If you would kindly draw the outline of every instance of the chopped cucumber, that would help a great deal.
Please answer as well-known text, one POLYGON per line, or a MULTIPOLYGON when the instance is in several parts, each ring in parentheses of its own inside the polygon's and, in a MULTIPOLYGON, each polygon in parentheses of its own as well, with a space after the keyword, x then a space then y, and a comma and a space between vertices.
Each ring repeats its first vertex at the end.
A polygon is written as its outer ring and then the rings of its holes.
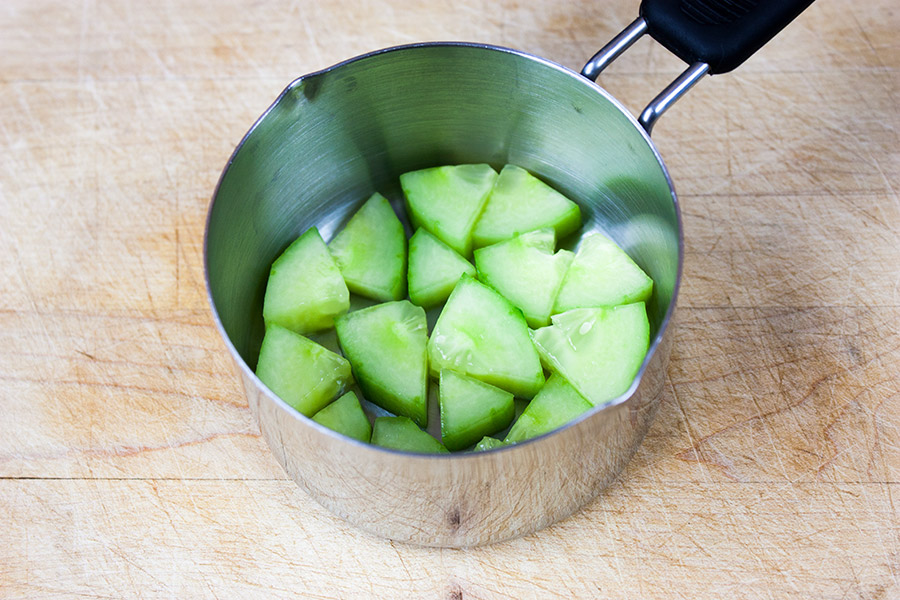
POLYGON ((368 443, 371 437, 371 425, 355 393, 351 391, 342 396, 316 413, 312 418, 322 425, 349 437, 368 443))
POLYGON ((499 448, 508 445, 506 442, 489 436, 484 436, 475 446, 472 451, 475 452, 484 451, 496 448, 499 448))
POLYGON ((375 419, 371 440, 372 444, 403 451, 428 454, 441 453, 448 453, 447 448, 429 434, 421 429, 409 418, 402 416, 395 417, 379 417, 375 419))
POLYGON ((649 344, 649 325, 645 306, 642 302, 607 308, 575 309, 552 317, 552 325, 533 331, 532 336, 542 358, 550 369, 563 375, 581 395, 595 406, 601 405, 626 392, 632 383, 647 352, 649 344))
POLYGON ((410 301, 426 308, 439 304, 447 299, 464 272, 475 276, 476 268, 455 251, 426 230, 419 228, 409 240, 409 256, 408 279, 410 301))
POLYGON ((522 311, 530 327, 542 327, 549 324, 552 307, 566 271, 574 256, 571 252, 562 249, 554 255, 555 235, 552 229, 546 228, 522 234, 512 239, 475 250, 474 256, 479 278, 499 292, 522 311))
POLYGON ((349 292, 338 267, 328 250, 317 229, 313 226, 290 245, 274 262, 271 268, 264 299, 263 316, 266 323, 273 323, 302 334, 314 332, 332 327, 335 317, 346 312, 349 307, 349 292))
POLYGON ((582 224, 579 206, 523 169, 513 165, 506 165, 502 170, 494 185, 485 208, 473 231, 473 243, 476 248, 496 243, 513 237, 518 234, 543 228, 553 228, 559 240, 577 230, 582 224))
POLYGON ((406 200, 410 219, 414 227, 425 228, 465 258, 471 257, 472 233, 498 174, 487 164, 465 164, 424 169, 405 173, 400 176, 400 181, 406 200))
POLYGON ((532 398, 545 382, 538 354, 529 336, 528 328, 522 313, 497 292, 468 275, 463 275, 440 314, 428 343, 428 354, 433 376, 438 376, 442 369, 450 369, 490 384, 524 398, 532 398))
POLYGON ((428 376, 426 350, 427 326, 424 309, 404 300, 379 304, 341 316, 335 322, 338 339, 345 355, 349 360, 361 389, 368 400, 395 414, 409 417, 423 427, 427 424, 427 390, 428 376))
POLYGON ((651 295, 653 282, 644 272, 620 247, 607 237, 599 233, 592 233, 584 237, 559 290, 553 309, 554 314, 578 308, 612 306, 646 301, 651 295))
POLYGON ((334 399, 352 379, 350 365, 347 360, 299 334, 273 323, 269 323, 261 346, 256 373, 260 380, 285 402, 306 416, 311 417, 334 399))
POLYGON ((568 383, 565 378, 558 373, 553 373, 541 390, 529 404, 513 425, 505 439, 504 443, 514 443, 542 435, 566 424, 583 413, 591 409, 593 405, 579 394, 577 390, 568 383))
POLYGON ((362 205, 330 243, 329 247, 350 292, 379 301, 401 300, 406 294, 406 275, 407 243, 404 228, 387 199, 376 192, 362 205))
POLYGON ((404 173, 400 178, 410 222, 417 229, 407 244, 404 227, 388 200, 377 192, 365 201, 327 247, 314 226, 297 238, 272 265, 262 310, 266 328, 256 372, 261 381, 296 410, 327 427, 364 442, 412 452, 443 453, 470 448, 479 452, 549 433, 589 410, 621 396, 632 384, 649 347, 649 324, 644 302, 651 296, 653 281, 613 241, 598 233, 584 235, 577 253, 556 249, 556 241, 581 226, 580 207, 523 169, 507 164, 499 175, 486 163, 431 168, 404 173), (430 337, 424 308, 446 304, 428 315, 436 320, 430 337), (339 396, 355 376, 360 390, 339 396), (440 381, 429 402, 429 375, 440 381), (427 424, 431 408, 433 436, 422 430, 427 424), (492 438, 512 423, 505 440, 492 438), (553 372, 546 383, 542 365, 553 372), (530 399, 517 421, 516 411, 530 399), (436 439, 438 419, 443 444, 436 439))
POLYGON ((439 396, 442 442, 451 451, 467 448, 486 435, 505 429, 512 421, 515 411, 513 394, 483 382, 444 369, 440 373, 439 396))

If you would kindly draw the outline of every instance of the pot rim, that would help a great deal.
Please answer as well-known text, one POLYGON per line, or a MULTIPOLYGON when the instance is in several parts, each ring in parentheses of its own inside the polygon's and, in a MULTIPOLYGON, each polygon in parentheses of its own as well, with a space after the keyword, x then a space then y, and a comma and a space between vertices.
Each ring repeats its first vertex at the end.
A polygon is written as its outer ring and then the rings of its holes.
POLYGON ((622 103, 595 82, 564 66, 539 56, 512 48, 484 43, 453 41, 436 41, 405 44, 382 48, 346 59, 323 69, 302 75, 291 81, 272 103, 255 121, 238 143, 222 170, 208 205, 203 238, 203 269, 207 300, 217 329, 232 357, 243 373, 272 401, 299 421, 339 441, 362 447, 369 451, 390 453, 414 460, 441 461, 450 460, 454 461, 473 460, 482 455, 504 452, 515 452, 518 447, 527 446, 559 433, 627 401, 636 391, 673 317, 681 282, 684 258, 684 238, 681 211, 674 185, 667 167, 651 137, 622 103), (208 257, 209 231, 213 213, 221 185, 235 158, 258 126, 291 90, 303 82, 353 63, 395 52, 411 51, 433 47, 453 47, 477 49, 514 55, 532 61, 576 79, 591 87, 620 111, 640 134, 659 164, 669 188, 676 216, 678 261, 670 302, 638 371, 628 389, 616 398, 600 406, 596 406, 552 431, 517 443, 478 452, 461 452, 446 454, 423 454, 373 445, 343 435, 314 421, 287 404, 262 382, 234 346, 221 321, 211 290, 208 257))

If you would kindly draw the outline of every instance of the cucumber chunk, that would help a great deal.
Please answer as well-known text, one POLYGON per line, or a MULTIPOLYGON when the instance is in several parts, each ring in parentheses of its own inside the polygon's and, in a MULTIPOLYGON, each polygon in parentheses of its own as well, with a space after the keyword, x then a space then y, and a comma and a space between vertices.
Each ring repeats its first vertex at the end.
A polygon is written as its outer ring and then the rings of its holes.
POLYGON ((290 245, 272 264, 264 299, 263 316, 266 323, 273 323, 301 334, 310 333, 332 327, 335 317, 346 312, 349 307, 349 292, 338 267, 317 230, 314 226, 308 230, 290 245))
POLYGON ((505 429, 511 423, 515 413, 514 395, 496 387, 443 369, 440 373, 439 396, 442 442, 451 451, 460 450, 471 446, 484 436, 505 429))
POLYGON ((463 275, 441 312, 428 342, 428 354, 432 375, 437 377, 442 369, 449 369, 503 389, 523 398, 532 398, 545 382, 539 357, 530 337, 526 322, 521 312, 496 291, 468 275, 463 275))
POLYGON ((427 326, 424 309, 404 300, 379 304, 338 317, 335 324, 338 339, 345 356, 349 360, 361 389, 368 400, 395 414, 409 417, 423 427, 427 425, 427 392, 428 376, 426 350, 427 326))
POLYGON ((550 369, 563 375, 582 396, 595 406, 601 405, 623 394, 630 387, 647 352, 649 345, 649 325, 644 303, 634 303, 615 307, 576 309, 552 317, 552 325, 533 331, 532 336, 542 358, 550 369))
POLYGON ((522 311, 530 327, 543 327, 550 323, 551 310, 564 276, 574 256, 572 252, 561 250, 554 255, 555 235, 553 229, 546 228, 522 234, 512 239, 475 250, 474 257, 479 278, 499 292, 522 311))
POLYGON ((407 243, 403 226, 386 198, 376 192, 362 205, 330 243, 329 247, 350 292, 379 301, 401 300, 406 294, 406 275, 407 243))
POLYGON ((427 308, 444 302, 449 296, 456 284, 464 273, 475 275, 475 267, 454 250, 438 239, 424 228, 418 228, 409 241, 409 253, 408 284, 410 301, 418 305, 427 308))
POLYGON ((554 228, 558 240, 578 229, 582 224, 580 209, 576 204, 522 168, 512 165, 505 165, 494 185, 485 208, 473 231, 473 243, 476 248, 493 244, 513 237, 518 234, 543 228, 554 228))
POLYGON ((285 402, 306 416, 311 417, 334 399, 352 379, 350 363, 339 355, 292 331, 271 322, 267 327, 260 351, 256 372, 261 381, 285 402))
POLYGON ((513 425, 505 439, 504 443, 514 443, 542 435, 566 424, 583 413, 591 409, 593 405, 587 400, 558 373, 553 373, 541 390, 529 404, 513 425))
POLYGON ((441 443, 429 434, 421 429, 409 418, 402 416, 395 417, 379 417, 375 419, 371 440, 372 444, 403 451, 429 454, 450 452, 441 443))
POLYGON ((554 314, 578 308, 612 306, 646 301, 651 295, 653 282, 639 266, 614 242, 600 233, 592 233, 584 237, 559 290, 553 309, 554 314))
POLYGON ((312 419, 320 424, 346 436, 368 443, 371 437, 371 425, 355 393, 350 391, 316 413, 312 419))
POLYGON ((501 447, 508 445, 506 442, 489 436, 484 436, 475 446, 472 451, 475 452, 483 451, 501 447))
POLYGON ((425 228, 465 258, 471 257, 472 241, 472 232, 487 200, 488 196, 497 177, 497 173, 488 164, 465 164, 424 169, 405 173, 400 176, 400 181, 406 200, 409 216, 413 226, 425 228))

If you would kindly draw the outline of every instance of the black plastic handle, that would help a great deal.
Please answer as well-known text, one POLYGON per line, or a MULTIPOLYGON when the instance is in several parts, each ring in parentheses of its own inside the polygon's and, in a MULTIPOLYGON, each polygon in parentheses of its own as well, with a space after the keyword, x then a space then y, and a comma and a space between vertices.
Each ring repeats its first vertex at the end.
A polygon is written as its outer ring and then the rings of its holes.
POLYGON ((724 73, 733 70, 769 41, 810 5, 814 0, 643 0, 639 12, 647 24, 647 31, 656 40, 684 61, 690 64, 701 62, 708 64, 710 74, 724 73))

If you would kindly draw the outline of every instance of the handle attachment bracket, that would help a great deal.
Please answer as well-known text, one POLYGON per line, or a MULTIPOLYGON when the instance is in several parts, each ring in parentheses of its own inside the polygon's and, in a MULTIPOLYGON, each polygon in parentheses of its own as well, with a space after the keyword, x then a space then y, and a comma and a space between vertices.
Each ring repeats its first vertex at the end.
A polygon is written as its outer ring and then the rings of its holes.
MULTIPOLYGON (((695 62, 652 100, 640 114, 638 121, 649 135, 654 125, 661 115, 702 78, 709 70, 709 65, 702 62, 695 62)), ((602 48, 587 62, 580 74, 595 82, 601 72, 648 31, 647 23, 643 17, 639 17, 602 48)))
POLYGON ((594 82, 602 71, 644 34, 648 34, 690 66, 649 103, 640 115, 639 122, 649 134, 657 119, 705 75, 725 73, 737 67, 764 45, 806 9, 815 0, 642 0, 639 17, 609 42, 586 63, 580 74, 594 82))

